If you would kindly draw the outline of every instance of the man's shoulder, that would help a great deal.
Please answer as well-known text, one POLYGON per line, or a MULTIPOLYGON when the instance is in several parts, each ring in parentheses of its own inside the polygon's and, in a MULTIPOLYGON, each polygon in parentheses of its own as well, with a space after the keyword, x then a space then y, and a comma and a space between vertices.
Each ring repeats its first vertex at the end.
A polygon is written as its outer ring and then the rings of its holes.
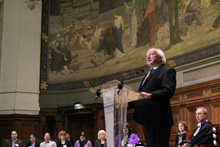
POLYGON ((56 144, 56 142, 54 141, 50 141, 51 144, 56 144))
POLYGON ((163 64, 158 67, 160 70, 161 71, 164 73, 173 72, 175 73, 176 72, 174 68, 172 67, 170 67, 166 65, 163 64))
POLYGON ((21 144, 23 142, 19 139, 17 139, 16 142, 17 144, 21 144))
POLYGON ((206 127, 213 128, 213 124, 209 121, 207 121, 207 123, 206 127))
POLYGON ((174 70, 172 69, 176 70, 172 67, 168 66, 164 64, 163 64, 159 66, 162 66, 160 67, 166 70, 172 70, 170 69, 174 70))

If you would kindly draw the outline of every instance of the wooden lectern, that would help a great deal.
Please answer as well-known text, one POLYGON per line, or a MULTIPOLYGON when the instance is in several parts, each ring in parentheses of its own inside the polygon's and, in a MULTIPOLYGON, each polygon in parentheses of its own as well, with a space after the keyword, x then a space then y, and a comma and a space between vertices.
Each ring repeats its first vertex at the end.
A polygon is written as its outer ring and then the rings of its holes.
POLYGON ((114 80, 107 83, 106 83, 94 88, 91 88, 90 91, 94 93, 100 88, 101 90, 101 95, 103 98, 104 109, 105 115, 105 121, 107 137, 107 146, 110 147, 115 147, 115 139, 116 135, 119 135, 119 146, 117 147, 125 147, 126 145, 126 134, 127 114, 127 110, 128 102, 137 100, 139 95, 139 94, 126 85, 124 85, 122 89, 118 94, 118 85, 120 82, 116 80, 114 80))

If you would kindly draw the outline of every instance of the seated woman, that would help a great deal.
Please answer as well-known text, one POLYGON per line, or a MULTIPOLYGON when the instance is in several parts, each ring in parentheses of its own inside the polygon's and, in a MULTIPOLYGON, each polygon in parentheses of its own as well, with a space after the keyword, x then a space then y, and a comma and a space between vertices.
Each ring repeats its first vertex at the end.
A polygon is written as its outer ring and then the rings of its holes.
POLYGON ((76 141, 74 147, 92 147, 91 141, 86 139, 86 135, 85 132, 81 132, 80 135, 80 139, 76 141))
POLYGON ((64 131, 60 131, 58 135, 58 139, 61 140, 57 143, 57 147, 64 147, 64 146, 68 147, 72 147, 71 142, 66 139, 66 132, 64 131))
MULTIPOLYGON (((139 143, 139 139, 137 134, 133 133, 132 134, 132 129, 128 123, 127 122, 126 129, 126 136, 123 137, 125 138, 121 138, 122 140, 122 144, 124 147, 125 143, 127 147, 134 146, 139 143)), ((117 135, 116 138, 115 143, 115 147, 119 147, 119 135, 117 135)))
POLYGON ((100 130, 98 133, 98 140, 96 140, 95 145, 95 147, 107 147, 106 133, 104 130, 100 130))
POLYGON ((187 122, 181 121, 179 121, 177 125, 178 133, 177 137, 176 135, 176 139, 175 143, 176 141, 175 147, 181 147, 179 144, 184 140, 186 140, 187 133, 188 129, 188 127, 186 123, 187 122))

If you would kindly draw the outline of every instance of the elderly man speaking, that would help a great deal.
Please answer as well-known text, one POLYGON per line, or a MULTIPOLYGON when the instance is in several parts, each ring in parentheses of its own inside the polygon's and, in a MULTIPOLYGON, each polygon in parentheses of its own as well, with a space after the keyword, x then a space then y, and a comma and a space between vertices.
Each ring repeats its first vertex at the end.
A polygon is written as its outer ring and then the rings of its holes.
POLYGON ((142 124, 146 142, 148 147, 169 147, 169 142, 171 127, 173 124, 172 110, 171 109, 170 100, 173 95, 175 91, 176 85, 176 70, 165 65, 166 59, 163 51, 159 49, 151 48, 153 49, 148 50, 146 54, 146 58, 147 64, 150 68, 147 74, 143 79, 139 87, 140 99, 136 101, 134 114, 134 118, 141 126, 142 124))

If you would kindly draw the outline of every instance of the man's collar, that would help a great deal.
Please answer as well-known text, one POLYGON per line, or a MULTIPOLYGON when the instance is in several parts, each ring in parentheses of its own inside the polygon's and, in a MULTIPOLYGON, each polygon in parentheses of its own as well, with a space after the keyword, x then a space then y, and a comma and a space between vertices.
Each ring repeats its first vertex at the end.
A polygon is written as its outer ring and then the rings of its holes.
POLYGON ((201 127, 201 125, 203 125, 207 122, 209 121, 205 120, 202 122, 198 123, 198 125, 196 126, 201 127))
POLYGON ((12 142, 16 142, 17 141, 17 137, 14 141, 14 139, 12 139, 12 142))
POLYGON ((157 68, 163 64, 164 63, 161 63, 157 65, 158 66, 152 67, 150 68, 156 70, 157 68))
POLYGON ((207 121, 208 120, 204 120, 201 124, 202 125, 206 123, 207 121))
POLYGON ((48 142, 44 141, 46 142, 44 143, 50 143, 50 139, 48 142))

